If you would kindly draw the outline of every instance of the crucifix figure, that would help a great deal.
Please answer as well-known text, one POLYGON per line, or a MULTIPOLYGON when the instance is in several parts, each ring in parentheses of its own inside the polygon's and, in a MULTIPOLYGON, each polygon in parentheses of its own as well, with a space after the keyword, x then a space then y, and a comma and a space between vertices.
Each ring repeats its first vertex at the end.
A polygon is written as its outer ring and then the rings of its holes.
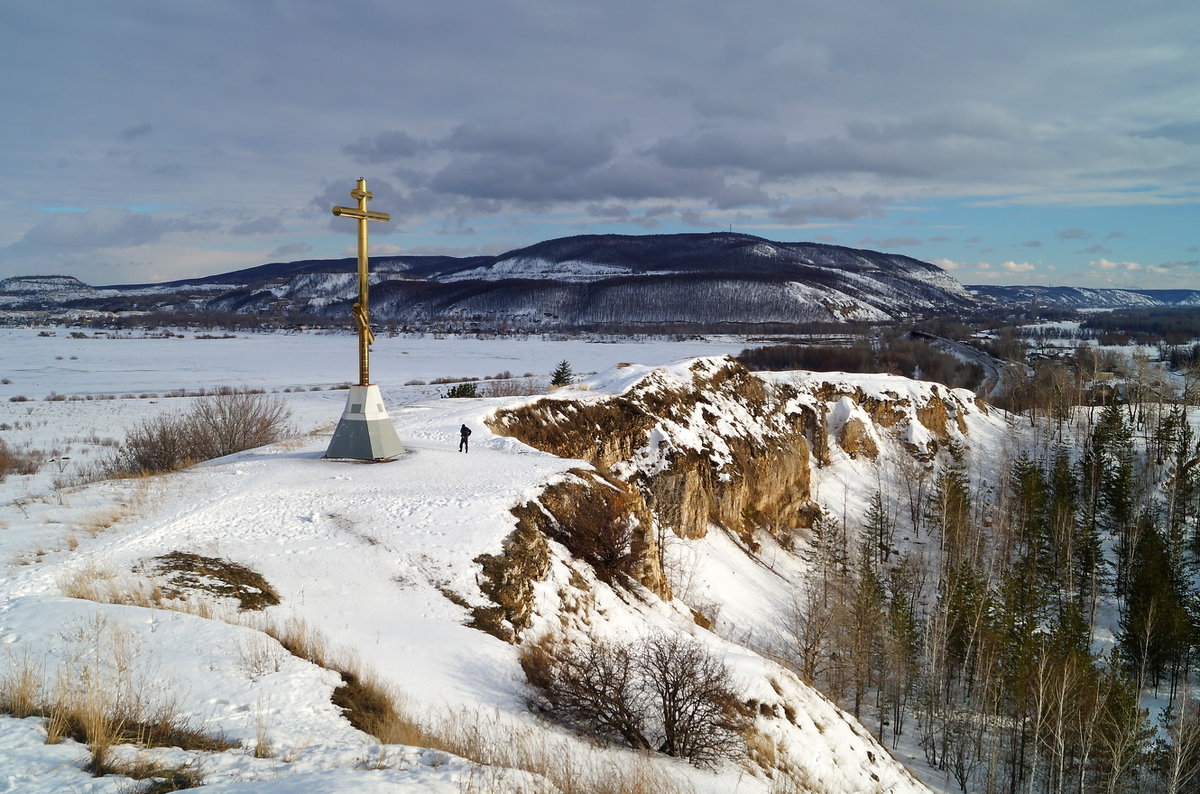
POLYGON ((359 384, 351 387, 346 406, 326 453, 326 458, 345 458, 376 461, 393 459, 405 451, 387 414, 378 386, 370 383, 369 362, 370 346, 374 340, 369 321, 367 231, 368 221, 389 221, 389 214, 367 210, 367 203, 373 196, 367 189, 365 179, 360 178, 355 189, 351 191, 351 197, 357 200, 357 207, 336 206, 331 210, 335 216, 358 219, 358 298, 351 311, 358 327, 359 349, 359 384))

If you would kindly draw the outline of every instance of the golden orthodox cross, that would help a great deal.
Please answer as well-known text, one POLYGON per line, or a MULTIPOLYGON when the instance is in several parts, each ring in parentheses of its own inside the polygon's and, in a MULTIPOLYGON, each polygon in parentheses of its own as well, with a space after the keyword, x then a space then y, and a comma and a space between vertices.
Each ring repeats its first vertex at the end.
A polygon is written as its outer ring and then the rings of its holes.
POLYGON ((366 179, 359 178, 356 187, 350 194, 358 203, 357 208, 336 206, 331 209, 334 216, 358 219, 358 301, 352 306, 352 313, 358 325, 359 339, 359 359, 360 385, 365 386, 369 385, 369 347, 375 339, 370 328, 368 309, 368 276, 367 229, 368 221, 390 221, 390 214, 367 210, 367 202, 374 197, 366 188, 366 179))

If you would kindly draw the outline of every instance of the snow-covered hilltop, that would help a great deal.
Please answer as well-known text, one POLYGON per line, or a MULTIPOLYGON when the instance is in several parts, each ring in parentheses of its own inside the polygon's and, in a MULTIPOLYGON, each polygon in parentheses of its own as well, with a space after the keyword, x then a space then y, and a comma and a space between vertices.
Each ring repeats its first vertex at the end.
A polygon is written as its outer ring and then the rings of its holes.
MULTIPOLYGON (((0 589, 0 670, 9 694, 19 680, 49 696, 58 687, 87 694, 95 683, 153 713, 172 713, 231 749, 113 748, 113 758, 193 770, 210 791, 560 791, 577 791, 914 792, 926 790, 868 731, 801 680, 785 663, 788 614, 807 569, 810 526, 821 513, 862 514, 873 485, 899 466, 925 466, 949 443, 997 445, 1007 422, 965 392, 897 377, 748 372, 728 358, 702 358, 658 368, 626 364, 548 396, 424 401, 393 405, 393 418, 410 454, 390 464, 366 465, 322 460, 342 392, 285 394, 307 436, 159 476, 58 488, 38 495, 35 476, 11 475, 5 483, 5 549, 12 559, 0 589), (737 752, 701 769, 661 754, 593 743, 550 713, 530 713, 526 666, 531 648, 637 647, 672 637, 727 668, 738 703, 737 752), (371 732, 346 717, 366 710, 345 696, 359 679, 382 682, 412 729, 371 732), (469 454, 456 452, 457 430, 464 422, 475 429, 469 454)), ((0 765, 16 791, 122 791, 123 777, 88 778, 86 747, 70 739, 46 745, 52 719, 0 717, 0 765)), ((92 435, 102 412, 108 433, 152 410, 138 401, 117 420, 110 403, 38 402, 38 421, 92 435)), ((6 422, 27 422, 22 403, 0 403, 6 422)))
MULTIPOLYGON (((372 315, 378 320, 399 325, 537 329, 684 327, 886 320, 923 312, 960 310, 975 305, 975 300, 940 267, 905 256, 812 243, 771 241, 745 234, 714 233, 640 236, 586 235, 547 241, 497 256, 452 257, 438 256, 378 257, 372 260, 372 315)), ((278 321, 301 317, 346 318, 356 295, 353 279, 354 259, 277 263, 210 277, 153 285, 133 285, 42 294, 0 291, 0 298, 17 310, 159 311, 191 315, 215 312, 264 315, 278 321)))
POLYGON ((1184 289, 1167 290, 1163 289, 1149 289, 1089 288, 1062 286, 1056 287, 1025 285, 1016 286, 982 285, 970 285, 966 288, 971 294, 985 301, 1003 306, 1013 306, 1021 304, 1072 309, 1101 309, 1167 307, 1186 307, 1200 305, 1200 291, 1184 289))

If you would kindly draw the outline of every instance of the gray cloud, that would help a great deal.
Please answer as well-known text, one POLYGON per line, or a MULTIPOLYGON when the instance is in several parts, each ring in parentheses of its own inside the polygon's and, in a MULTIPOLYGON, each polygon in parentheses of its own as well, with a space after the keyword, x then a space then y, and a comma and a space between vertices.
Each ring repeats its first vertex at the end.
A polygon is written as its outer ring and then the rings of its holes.
POLYGON ((1018 152, 1031 136, 1027 129, 1004 111, 990 106, 971 104, 899 120, 879 121, 850 118, 843 134, 795 139, 775 129, 749 129, 737 124, 659 139, 649 151, 669 166, 693 168, 731 168, 747 170, 769 178, 822 174, 868 173, 891 177, 948 177, 961 170, 976 170, 980 164, 1005 159, 1018 162, 1030 159, 1018 152))
POLYGON ((148 122, 145 122, 122 130, 119 134, 120 139, 127 142, 150 135, 153 129, 153 125, 148 122))
POLYGON ((282 220, 278 217, 272 216, 261 216, 261 217, 235 224, 230 227, 230 232, 236 235, 248 235, 271 234, 281 231, 284 227, 282 220))
POLYGON ((560 147, 548 156, 531 153, 525 155, 488 153, 468 155, 454 159, 431 177, 429 185, 434 192, 475 199, 512 200, 525 204, 542 205, 551 202, 601 201, 607 199, 636 200, 658 198, 706 198, 718 196, 728 186, 720 175, 709 172, 672 168, 653 161, 641 161, 633 157, 598 162, 595 150, 579 152, 573 158, 567 149, 560 147))
POLYGON ((1038 240, 1029 240, 1022 243, 1022 246, 1030 248, 1038 248, 1043 246, 1042 241, 1038 240))
POLYGON ((16 242, 7 247, 10 254, 24 254, 41 251, 48 252, 133 247, 157 242, 166 234, 178 232, 207 232, 216 230, 216 224, 113 208, 104 208, 82 212, 56 213, 32 227, 16 242))
POLYGON ((1070 228, 1057 231, 1055 236, 1059 239, 1068 240, 1083 240, 1088 239, 1092 236, 1083 229, 1077 228, 1070 228))
POLYGON ((534 161, 570 169, 578 169, 602 165, 611 160, 616 150, 616 139, 624 131, 620 126, 604 125, 575 129, 565 129, 553 124, 506 121, 488 123, 470 123, 459 125, 439 146, 450 151, 471 153, 487 157, 499 157, 534 161))
POLYGON ((305 254, 312 252, 312 246, 306 243, 299 242, 295 243, 288 243, 277 247, 268 255, 268 259, 275 261, 283 260, 284 261, 305 254))
POLYGON ((1177 121, 1160 125, 1137 134, 1141 137, 1148 138, 1165 138, 1190 144, 1200 144, 1200 122, 1187 122, 1177 121))
POLYGON ((883 205, 887 203, 886 199, 868 194, 857 199, 841 195, 808 201, 793 202, 781 209, 772 213, 772 218, 789 223, 803 224, 812 218, 827 218, 844 221, 851 221, 869 217, 874 218, 884 217, 883 205))
POLYGON ((342 151, 359 162, 367 164, 387 163, 416 156, 427 145, 402 130, 382 131, 374 136, 360 138, 356 143, 343 146, 342 151))
POLYGON ((1110 237, 1113 260, 1162 261, 1194 240, 1143 235, 1161 208, 1194 202, 1200 178, 1200 124, 1188 108, 1200 7, 1083 2, 877 4, 865 15, 844 4, 765 0, 750 9, 711 0, 569 4, 532 0, 507 5, 475 0, 450 5, 354 0, 352 11, 312 2, 261 7, 231 0, 158 5, 151 15, 140 0, 24 5, 18 24, 0 27, 0 84, 22 121, 0 132, 0 169, 11 188, 0 216, 0 254, 55 253, 63 266, 90 267, 96 246, 167 238, 180 254, 187 232, 215 217, 213 237, 190 250, 191 270, 231 234, 258 234, 268 248, 302 239, 316 255, 340 254, 350 223, 330 217, 329 206, 348 203, 354 177, 368 175, 379 206, 396 220, 373 231, 406 230, 405 244, 481 245, 447 238, 470 233, 529 243, 576 224, 597 231, 657 223, 670 230, 738 224, 760 229, 824 219, 860 226, 842 239, 872 234, 880 216, 902 215, 915 239, 960 227, 962 242, 945 241, 941 255, 965 261, 982 239, 1010 241, 994 259, 1021 261, 1020 241, 1053 234, 1035 213, 1000 218, 994 207, 1071 206, 1081 213, 1058 223, 1102 230, 1109 214, 1086 215, 1090 207, 1126 206, 1129 237, 1110 237), (96 213, 48 218, 37 208, 49 203, 96 213), (144 207, 136 225, 105 208, 144 207), (269 206, 282 225, 259 219, 269 206))

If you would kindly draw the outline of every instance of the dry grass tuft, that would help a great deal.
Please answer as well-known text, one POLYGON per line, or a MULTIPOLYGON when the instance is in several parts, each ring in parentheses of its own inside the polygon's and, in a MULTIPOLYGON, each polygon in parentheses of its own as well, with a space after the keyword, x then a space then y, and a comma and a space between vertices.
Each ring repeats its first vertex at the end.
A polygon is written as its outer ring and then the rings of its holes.
POLYGON ((130 508, 124 504, 91 512, 80 520, 78 529, 93 537, 110 528, 127 516, 130 512, 130 508))
POLYGON ((4 440, 0 438, 0 483, 10 474, 27 475, 36 473, 46 458, 46 453, 26 447, 17 449, 12 447, 4 440))
POLYGON ((647 755, 635 754, 633 764, 628 763, 628 753, 618 764, 613 756, 593 750, 581 757, 578 748, 565 740, 549 738, 542 730, 503 722, 498 714, 462 711, 444 715, 430 731, 439 741, 435 748, 460 756, 489 768, 511 768, 538 775, 550 783, 553 791, 569 794, 683 794, 687 791, 680 782, 657 767, 647 755))
MULTIPOLYGON (((102 621, 97 621, 81 639, 95 640, 91 653, 112 663, 113 669, 103 674, 98 663, 78 658, 56 671, 54 686, 48 690, 43 684, 45 665, 36 664, 27 656, 10 666, 3 678, 3 696, 0 700, 0 710, 18 717, 39 716, 46 720, 46 743, 55 744, 68 737, 89 746, 89 758, 84 768, 96 776, 119 774, 137 777, 136 770, 113 759, 113 747, 132 743, 142 747, 177 747, 185 750, 222 751, 238 746, 224 738, 196 729, 172 701, 150 708, 142 697, 142 688, 133 680, 126 638, 102 621)), ((164 770, 146 767, 144 777, 171 779, 178 770, 164 770)), ((178 789, 161 788, 154 790, 169 791, 178 789)))
POLYGON ((44 665, 36 664, 26 652, 21 658, 6 669, 0 680, 0 711, 19 718, 29 717, 39 713, 40 709, 42 684, 44 673, 44 665))
POLYGON ((265 621, 252 622, 248 625, 274 638, 292 655, 328 669, 334 669, 331 652, 326 639, 322 633, 302 619, 294 616, 281 625, 273 622, 265 621))

